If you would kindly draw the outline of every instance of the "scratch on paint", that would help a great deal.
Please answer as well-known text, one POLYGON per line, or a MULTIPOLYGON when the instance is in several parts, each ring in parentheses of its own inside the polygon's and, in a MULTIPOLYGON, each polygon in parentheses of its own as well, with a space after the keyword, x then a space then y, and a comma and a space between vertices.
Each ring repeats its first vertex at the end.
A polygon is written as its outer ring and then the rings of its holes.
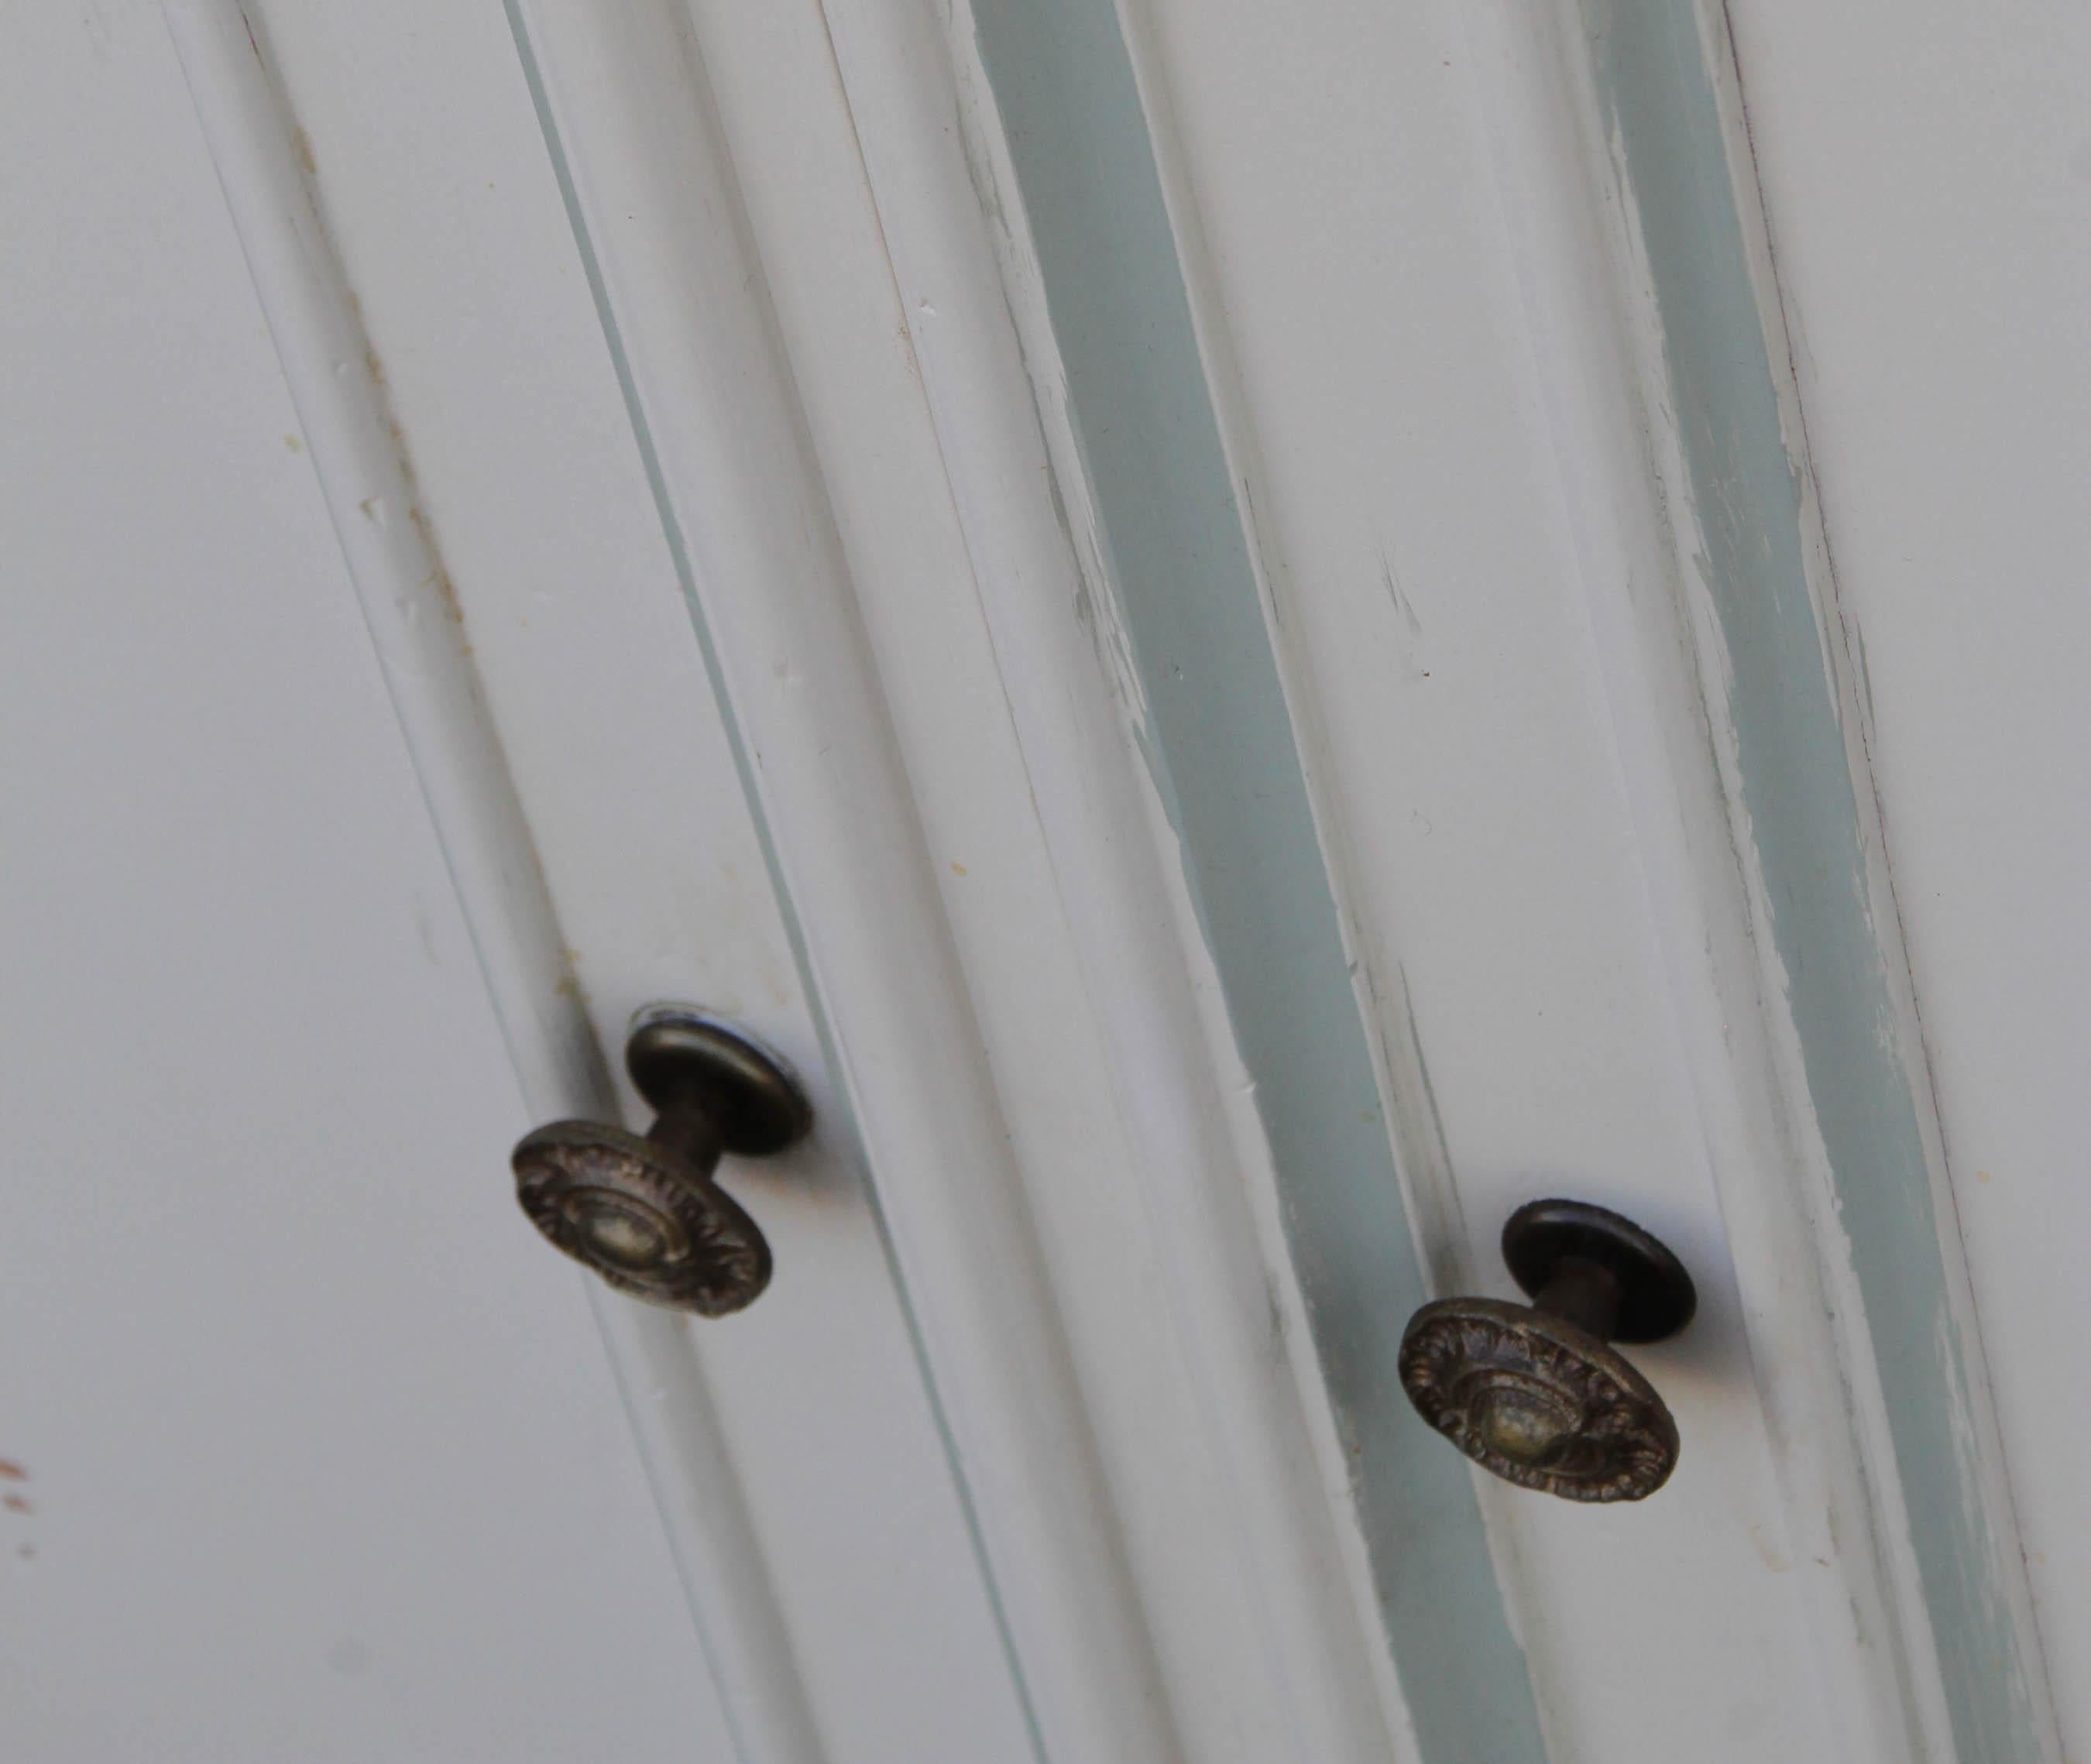
POLYGON ((1377 549, 1381 583, 1406 632, 1405 639, 1396 637, 1403 662, 1412 679, 1428 679, 1432 671, 1425 663, 1425 658, 1421 645, 1425 628, 1411 597, 1407 594, 1386 549, 1382 546, 1377 549))
POLYGON ((1384 547, 1378 551, 1382 582, 1391 602, 1405 623, 1412 636, 1420 638, 1423 633, 1423 627, 1412 604, 1403 590, 1398 576, 1384 547))
MULTIPOLYGON (((1442 1171, 1449 1184, 1453 1165, 1443 1119, 1421 1039, 1419 1026, 1404 965, 1396 964, 1406 1026, 1428 1116, 1438 1151, 1442 1171)), ((1456 1208, 1456 1187, 1452 1188, 1456 1208)))
MULTIPOLYGON (((1145 752, 1149 748, 1151 722, 1144 681, 1132 653, 1130 634, 1104 566, 1100 541, 1093 522, 1085 522, 1078 533, 1069 515, 1057 470, 1048 473, 1048 485, 1054 515, 1076 561, 1077 577, 1074 601, 1076 619, 1089 635, 1114 694, 1127 711, 1136 739, 1145 752)), ((1152 767, 1155 756, 1150 752, 1146 755, 1152 767)))
POLYGON ((1860 688, 1865 709, 1867 727, 1869 735, 1875 722, 1874 701, 1863 629, 1854 615, 1848 621, 1854 652, 1858 662, 1860 688))
MULTIPOLYGON (((290 145, 304 175, 304 187, 314 223, 329 246, 339 290, 362 337, 362 363, 377 414, 389 439, 396 466, 410 498, 419 490, 418 477, 408 440, 392 402, 392 387, 386 363, 368 333, 362 301, 347 277, 316 179, 317 162, 310 137, 290 108, 288 93, 275 81, 290 129, 290 145)), ((417 499, 407 502, 406 511, 430 566, 418 585, 425 591, 433 589, 446 619, 457 632, 462 653, 468 661, 476 652, 466 633, 463 610, 431 520, 417 499)), ((390 511, 387 499, 381 494, 360 501, 359 509, 380 531, 389 531, 390 511)), ((248 27, 250 45, 266 67, 250 22, 248 27)), ((287 445, 299 451, 295 438, 286 437, 287 445)))
POLYGON ((1270 566, 1259 528, 1257 510, 1248 478, 1244 475, 1238 480, 1242 531, 1261 602, 1266 606, 1273 626, 1282 638, 1287 632, 1283 595, 1279 593, 1277 578, 1270 566))

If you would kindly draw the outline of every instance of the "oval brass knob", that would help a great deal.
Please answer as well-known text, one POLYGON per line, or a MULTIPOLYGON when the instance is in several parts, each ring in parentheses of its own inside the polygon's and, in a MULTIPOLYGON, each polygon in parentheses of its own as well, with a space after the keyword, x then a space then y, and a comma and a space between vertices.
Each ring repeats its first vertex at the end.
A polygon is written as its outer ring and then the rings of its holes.
POLYGON ((1676 1426, 1662 1397, 1608 1342, 1653 1343, 1682 1331, 1697 1309, 1691 1278, 1665 1245, 1619 1215, 1590 1204, 1559 1199, 1537 1201, 1517 1210, 1503 1231, 1503 1255, 1515 1279, 1536 1301, 1530 1308, 1480 1297, 1451 1298, 1423 1305, 1408 1324, 1398 1357, 1402 1383, 1421 1415, 1474 1460, 1511 1482, 1583 1502, 1640 1500, 1662 1486, 1674 1468, 1680 1448, 1676 1426))
POLYGON ((722 1154, 759 1157, 781 1151, 802 1137, 812 1125, 812 1109, 788 1064, 739 1030, 697 1010, 665 1007, 643 1014, 627 1042, 626 1063, 634 1084, 659 1116, 644 1138, 610 1124, 567 1119, 537 1128, 518 1142, 511 1158, 521 1208, 550 1241, 621 1291, 659 1305, 716 1318, 744 1308, 762 1292, 772 1274, 770 1249, 754 1220, 718 1185, 714 1174, 722 1154))

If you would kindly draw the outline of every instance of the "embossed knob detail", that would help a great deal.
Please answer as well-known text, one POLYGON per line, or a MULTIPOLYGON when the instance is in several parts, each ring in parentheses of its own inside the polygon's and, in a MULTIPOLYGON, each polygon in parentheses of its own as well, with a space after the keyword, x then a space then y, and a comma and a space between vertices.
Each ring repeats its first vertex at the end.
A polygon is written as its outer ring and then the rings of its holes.
POLYGON ((753 1157, 782 1152, 810 1129, 812 1110, 788 1065, 739 1030, 699 1011, 664 1007, 643 1014, 627 1043, 627 1066, 636 1089, 659 1113, 653 1129, 643 1137, 614 1125, 584 1120, 559 1121, 533 1130, 516 1144, 511 1159, 521 1208, 549 1240, 619 1290, 657 1305, 715 1318, 746 1307, 766 1287, 773 1267, 769 1245, 753 1219, 718 1185, 714 1175, 722 1154, 753 1157))
POLYGON ((1521 1207, 1504 1226, 1502 1253, 1512 1275, 1536 1302, 1530 1308, 1484 1298, 1451 1298, 1421 1307, 1406 1328, 1398 1357, 1402 1383, 1421 1415, 1477 1462, 1509 1482, 1577 1501, 1640 1500, 1659 1489, 1674 1468, 1680 1449, 1676 1426, 1662 1397, 1608 1342, 1653 1343, 1682 1331, 1697 1309, 1691 1278, 1665 1245, 1619 1215, 1584 1202, 1544 1199, 1521 1207))

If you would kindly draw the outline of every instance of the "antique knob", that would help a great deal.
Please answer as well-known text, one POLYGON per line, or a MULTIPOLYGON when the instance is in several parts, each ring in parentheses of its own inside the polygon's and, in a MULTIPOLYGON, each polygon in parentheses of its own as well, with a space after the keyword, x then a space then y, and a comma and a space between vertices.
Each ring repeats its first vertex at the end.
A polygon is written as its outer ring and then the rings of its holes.
POLYGON ((754 1157, 779 1152, 804 1136, 813 1112, 790 1067, 742 1032, 699 1011, 662 1007, 642 1014, 627 1042, 626 1064, 635 1086, 658 1113, 653 1127, 644 1138, 614 1125, 584 1120, 558 1121, 527 1133, 511 1154, 519 1200, 526 1214, 554 1245, 586 1265, 615 1288, 656 1304, 715 1318, 748 1306, 767 1286, 773 1266, 769 1246, 752 1218, 717 1184, 714 1173, 722 1154, 754 1157))
POLYGON ((1685 1270, 1664 1244, 1621 1216, 1588 1203, 1550 1198, 1519 1208, 1503 1227, 1502 1252, 1512 1276, 1535 1302, 1530 1308, 1475 1296, 1426 1303, 1409 1322, 1398 1355, 1401 1382, 1421 1415, 1473 1460, 1505 1480, 1571 1499, 1595 1502, 1642 1499, 1662 1485, 1678 1460, 1679 1435, 1668 1408, 1650 1384, 1608 1342, 1658 1342, 1683 1330, 1696 1310, 1696 1291, 1685 1270))

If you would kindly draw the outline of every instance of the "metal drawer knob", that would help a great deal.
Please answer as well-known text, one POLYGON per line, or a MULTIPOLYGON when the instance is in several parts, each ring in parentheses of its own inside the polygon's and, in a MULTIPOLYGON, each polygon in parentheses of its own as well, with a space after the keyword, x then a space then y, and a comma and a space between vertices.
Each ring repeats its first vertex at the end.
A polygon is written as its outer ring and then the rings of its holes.
POLYGON ((1529 1307, 1473 1296, 1425 1304, 1407 1326, 1398 1362, 1403 1386, 1421 1416, 1476 1461, 1506 1481, 1571 1499, 1598 1503, 1643 1499, 1663 1485, 1679 1457, 1678 1430, 1659 1394, 1608 1342, 1651 1343, 1674 1335, 1689 1322, 1697 1305, 1691 1278, 1665 1245, 1622 1217, 1593 1205, 1559 1199, 1533 1201, 1511 1215, 1503 1232, 1503 1255, 1514 1279, 1536 1302, 1529 1307))
POLYGON ((525 1214, 554 1245, 590 1268, 613 1287, 652 1303, 716 1318, 746 1307, 765 1290, 773 1270, 770 1248, 753 1219, 718 1185, 714 1175, 722 1154, 752 1157, 778 1153, 802 1137, 812 1126, 812 1110, 789 1066, 740 1031, 699 1011, 666 1007, 645 1014, 627 1042, 627 1067, 636 1088, 657 1111, 657 1122, 644 1138, 613 1124, 568 1119, 537 1128, 519 1141, 511 1157, 519 1200, 525 1214))

